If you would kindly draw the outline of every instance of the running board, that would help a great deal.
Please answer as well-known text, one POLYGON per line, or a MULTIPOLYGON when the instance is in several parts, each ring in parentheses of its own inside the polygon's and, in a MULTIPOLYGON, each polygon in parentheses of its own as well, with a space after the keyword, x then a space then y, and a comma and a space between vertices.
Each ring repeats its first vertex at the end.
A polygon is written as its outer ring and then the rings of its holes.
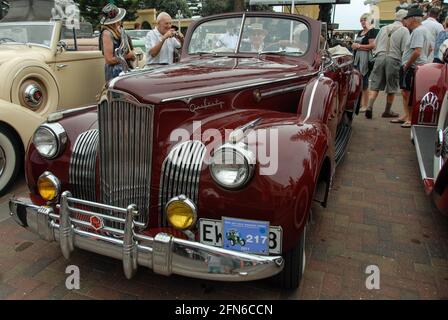
POLYGON ((344 156, 351 136, 352 130, 352 129, 351 125, 342 123, 339 127, 337 131, 335 142, 335 160, 337 166, 342 160, 344 156))
POLYGON ((434 179, 434 165, 435 143, 437 139, 437 127, 431 126, 427 126, 413 125, 411 129, 411 133, 415 147, 419 166, 421 175, 423 180, 428 179, 434 179))

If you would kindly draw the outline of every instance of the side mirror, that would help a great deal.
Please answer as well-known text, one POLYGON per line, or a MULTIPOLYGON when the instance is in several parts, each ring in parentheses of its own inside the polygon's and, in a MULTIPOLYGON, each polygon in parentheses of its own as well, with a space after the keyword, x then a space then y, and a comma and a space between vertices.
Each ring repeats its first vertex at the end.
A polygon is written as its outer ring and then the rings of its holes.
POLYGON ((68 47, 66 42, 62 40, 60 40, 57 44, 57 52, 60 53, 61 53, 67 50, 67 46, 68 47))

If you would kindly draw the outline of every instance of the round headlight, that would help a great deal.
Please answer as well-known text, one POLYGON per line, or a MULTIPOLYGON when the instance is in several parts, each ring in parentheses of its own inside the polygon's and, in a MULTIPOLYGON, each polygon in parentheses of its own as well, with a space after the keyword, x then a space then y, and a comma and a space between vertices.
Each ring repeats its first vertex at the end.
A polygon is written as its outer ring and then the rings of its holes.
POLYGON ((255 158, 252 152, 241 147, 242 146, 231 144, 227 144, 219 148, 215 153, 214 153, 210 167, 211 175, 215 182, 225 188, 232 189, 240 188, 247 184, 252 176, 254 171, 255 158))
POLYGON ((52 159, 56 157, 61 154, 64 149, 67 140, 67 136, 65 131, 63 127, 58 123, 52 123, 48 124, 44 124, 39 127, 34 134, 33 141, 35 147, 39 154, 43 157, 48 159, 52 159))
POLYGON ((174 198, 169 201, 166 206, 166 215, 169 222, 174 228, 181 230, 185 230, 191 227, 195 224, 197 217, 197 212, 196 207, 193 202, 184 195, 179 196, 174 198))
POLYGON ((37 185, 38 191, 40 195, 44 200, 49 201, 54 200, 59 195, 61 187, 60 186, 60 182, 58 178, 51 173, 49 172, 45 172, 38 178, 37 185))

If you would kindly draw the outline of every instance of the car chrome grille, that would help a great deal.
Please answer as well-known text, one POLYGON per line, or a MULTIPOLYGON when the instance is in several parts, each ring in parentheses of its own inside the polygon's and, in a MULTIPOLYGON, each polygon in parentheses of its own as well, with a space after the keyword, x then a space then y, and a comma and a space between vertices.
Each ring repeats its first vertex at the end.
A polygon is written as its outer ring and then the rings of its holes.
MULTIPOLYGON (((140 213, 141 213, 137 220, 146 224, 149 218, 150 198, 151 166, 152 144, 153 110, 152 106, 146 106, 133 101, 129 101, 132 97, 113 92, 110 96, 114 99, 109 103, 104 101, 99 106, 100 154, 100 172, 101 179, 100 183, 102 202, 109 205, 125 208, 131 204, 136 204, 140 213)), ((120 227, 116 223, 112 223, 111 227, 120 227)), ((115 215, 111 212, 106 214, 115 215)))
POLYGON ((69 170, 69 181, 72 187, 73 196, 90 201, 95 201, 96 199, 95 187, 96 183, 95 174, 97 154, 97 150, 99 139, 99 131, 95 129, 93 130, 89 130, 81 134, 77 139, 74 145, 69 170))
POLYGON ((206 149, 205 145, 199 141, 187 141, 176 146, 171 151, 165 160, 162 166, 161 180, 160 182, 159 205, 161 217, 161 222, 165 227, 167 224, 166 218, 164 213, 166 204, 171 198, 182 194, 185 195, 197 204, 198 196, 198 190, 200 174, 202 168, 202 164, 206 149))

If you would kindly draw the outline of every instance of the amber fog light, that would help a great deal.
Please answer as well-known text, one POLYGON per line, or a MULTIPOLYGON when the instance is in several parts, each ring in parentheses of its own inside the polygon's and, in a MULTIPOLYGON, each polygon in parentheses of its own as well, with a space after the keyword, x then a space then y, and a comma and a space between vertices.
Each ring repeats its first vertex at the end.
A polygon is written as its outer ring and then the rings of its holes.
POLYGON ((37 183, 38 191, 41 197, 45 200, 49 201, 53 200, 59 195, 60 191, 60 184, 59 179, 50 172, 44 172, 39 178, 37 183))
POLYGON ((185 230, 191 227, 195 224, 197 217, 197 210, 195 204, 189 199, 185 195, 181 195, 173 198, 166 204, 166 212, 167 218, 170 224, 175 228, 181 230, 185 230))

